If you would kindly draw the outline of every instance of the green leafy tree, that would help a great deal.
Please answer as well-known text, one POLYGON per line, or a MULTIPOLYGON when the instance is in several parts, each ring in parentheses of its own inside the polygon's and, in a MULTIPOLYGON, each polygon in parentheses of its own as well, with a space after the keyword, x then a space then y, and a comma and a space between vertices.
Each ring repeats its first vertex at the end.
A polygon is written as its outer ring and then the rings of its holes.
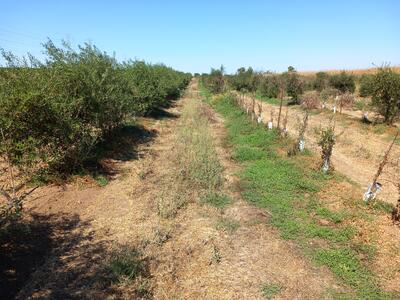
POLYGON ((211 68, 210 74, 209 74, 205 76, 205 83, 210 89, 213 93, 220 93, 224 91, 226 82, 225 81, 225 77, 224 75, 225 71, 223 66, 222 66, 218 69, 211 68))
POLYGON ((328 87, 329 83, 329 74, 328 74, 325 72, 319 72, 315 74, 317 75, 316 76, 313 83, 312 82, 312 87, 319 92, 320 92, 328 87))
POLYGON ((363 74, 360 79, 359 81, 360 85, 359 90, 359 95, 362 97, 367 97, 371 96, 372 90, 372 81, 374 77, 373 75, 367 74, 363 74))
POLYGON ((379 69, 378 73, 372 76, 370 84, 371 84, 370 94, 372 98, 372 104, 377 110, 384 118, 385 123, 391 124, 399 117, 400 111, 400 74, 395 73, 391 68, 387 67, 383 67, 379 69))
POLYGON ((303 82, 301 81, 299 76, 297 72, 294 68, 290 66, 288 69, 288 71, 282 74, 283 80, 285 84, 286 90, 287 95, 291 97, 292 98, 292 102, 298 104, 300 103, 300 95, 302 94, 303 90, 303 82))
POLYGON ((348 92, 353 93, 355 90, 355 80, 353 75, 349 74, 344 71, 343 71, 339 74, 338 74, 331 76, 329 80, 329 84, 334 88, 338 90, 342 93, 344 93, 348 92))
POLYGON ((282 83, 282 78, 279 76, 275 74, 267 74, 261 78, 258 84, 258 90, 260 94, 266 97, 271 98, 276 98, 280 95, 279 94, 282 83))
POLYGON ((252 92, 256 91, 258 84, 260 76, 260 75, 253 71, 253 70, 250 66, 247 70, 243 67, 238 69, 235 75, 231 76, 230 81, 231 86, 236 90, 239 91, 244 91, 244 90, 252 92))

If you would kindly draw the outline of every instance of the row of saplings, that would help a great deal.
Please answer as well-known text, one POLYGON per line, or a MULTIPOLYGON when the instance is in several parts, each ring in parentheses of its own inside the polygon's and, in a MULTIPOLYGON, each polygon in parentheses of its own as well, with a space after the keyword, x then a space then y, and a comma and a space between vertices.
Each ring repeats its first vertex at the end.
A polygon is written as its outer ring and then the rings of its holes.
POLYGON ((120 63, 114 58, 87 43, 76 50, 65 43, 59 47, 49 40, 44 46, 46 58, 43 62, 29 55, 25 58, 18 58, 11 53, 2 50, 2 55, 7 64, 0 68, 0 146, 1 169, 9 173, 0 175, 0 196, 7 200, 0 213, 0 222, 7 219, 8 214, 18 212, 25 194, 18 194, 19 182, 15 175, 15 170, 26 175, 44 171, 59 174, 67 174, 82 167, 83 162, 93 155, 95 147, 103 140, 109 137, 127 121, 149 113, 158 107, 168 105, 170 100, 178 97, 189 82, 191 75, 174 70, 161 64, 153 65, 140 61, 131 61, 120 63), (2 184, 4 177, 11 178, 2 184))
POLYGON ((312 76, 299 74, 293 67, 289 67, 287 71, 280 74, 269 72, 256 72, 251 68, 240 68, 234 75, 225 75, 223 69, 212 69, 210 75, 204 76, 212 92, 221 92, 227 84, 235 90, 242 93, 251 93, 268 98, 279 98, 282 88, 289 100, 289 104, 300 104, 309 109, 322 108, 328 108, 328 103, 332 103, 332 110, 342 112, 343 108, 352 108, 356 103, 356 91, 359 96, 364 97, 363 101, 357 102, 358 108, 363 110, 363 121, 370 122, 368 118, 368 110, 372 109, 382 116, 386 124, 393 124, 400 116, 400 75, 387 65, 378 69, 375 74, 367 74, 357 77, 344 71, 338 74, 332 75, 325 72, 319 72, 312 76))
MULTIPOLYGON (((396 82, 400 76, 391 70, 386 68, 381 68, 376 75, 370 75, 369 82, 375 88, 369 87, 375 103, 398 101, 394 107, 395 115, 397 117, 400 104, 400 94, 395 93, 396 89, 394 87, 398 86, 400 92, 400 80, 396 82)), ((320 130, 320 137, 317 144, 321 147, 321 170, 326 173, 334 169, 331 160, 334 146, 338 136, 335 132, 335 114, 333 114, 329 126, 320 130)), ((275 129, 281 137, 286 137, 288 134, 287 126, 288 118, 288 107, 286 107, 286 112, 282 113, 284 95, 288 82, 279 78, 279 91, 276 95, 280 100, 280 102, 276 128, 273 128, 274 114, 273 108, 270 113, 270 118, 266 125, 269 130, 275 129)), ((315 108, 306 101, 314 102, 314 98, 310 100, 307 95, 303 99, 304 113, 303 118, 298 121, 298 134, 295 141, 288 151, 288 155, 292 156, 305 150, 305 134, 309 118, 310 109, 315 108)), ((381 186, 378 180, 384 168, 389 162, 389 157, 394 145, 399 137, 400 131, 397 131, 397 133, 391 142, 383 157, 373 178, 372 182, 364 194, 364 202, 369 203, 375 199, 377 194, 380 190, 381 186)), ((235 103, 238 107, 246 109, 246 113, 251 116, 252 121, 263 122, 262 117, 262 104, 256 102, 255 97, 251 97, 251 103, 246 103, 246 98, 244 94, 235 94, 235 103)), ((212 70, 210 75, 203 77, 203 81, 208 88, 215 92, 221 92, 227 88, 226 84, 229 80, 224 79, 222 67, 220 70, 212 70), (220 88, 214 88, 220 84, 220 88)), ((399 174, 393 174, 393 184, 398 188, 399 198, 396 206, 393 210, 392 216, 393 222, 400 222, 400 178, 399 174)), ((350 96, 348 92, 344 92, 338 98, 342 101, 350 96)), ((395 171, 400 169, 400 159, 391 163, 398 164, 394 167, 395 171)), ((235 79, 234 75, 230 80, 231 84, 235 79)), ((397 118, 395 117, 391 119, 392 123, 397 118)), ((241 70, 237 71, 240 75, 241 70)))

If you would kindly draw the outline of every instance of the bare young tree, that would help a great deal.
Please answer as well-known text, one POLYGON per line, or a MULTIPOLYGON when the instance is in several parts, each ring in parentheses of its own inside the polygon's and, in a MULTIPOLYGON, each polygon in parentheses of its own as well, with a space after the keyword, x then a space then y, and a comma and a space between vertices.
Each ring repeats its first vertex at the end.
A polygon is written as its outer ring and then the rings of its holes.
POLYGON ((336 141, 335 130, 335 126, 334 121, 332 125, 332 123, 326 128, 321 130, 320 134, 320 138, 318 142, 318 144, 321 148, 321 152, 322 164, 321 162, 322 171, 326 173, 334 169, 331 160, 332 155, 334 146, 336 141))
POLYGON ((243 91, 241 91, 240 96, 241 94, 240 102, 239 102, 241 107, 243 107, 245 103, 245 92, 243 91))
POLYGON ((397 158, 392 159, 388 162, 386 174, 387 176, 386 181, 391 183, 396 187, 397 191, 397 201, 392 211, 392 220, 393 224, 397 224, 400 225, 400 157, 395 157, 397 158))
POLYGON ((379 178, 383 171, 384 167, 388 164, 389 160, 389 156, 392 149, 399 135, 400 131, 398 131, 389 146, 384 155, 382 160, 379 165, 377 171, 374 176, 372 182, 369 186, 367 190, 364 194, 364 200, 367 204, 368 203, 376 198, 377 193, 381 190, 382 186, 378 181, 379 178))
POLYGON ((301 104, 306 110, 316 109, 320 108, 321 105, 319 93, 316 91, 307 91, 300 97, 301 104))
POLYGON ((279 99, 280 97, 280 103, 278 116, 277 127, 278 131, 280 131, 280 124, 282 108, 283 104, 284 92, 284 87, 282 83, 280 90, 279 99))
POLYGON ((306 110, 301 121, 298 117, 298 125, 299 123, 298 130, 298 137, 295 143, 288 152, 289 157, 290 156, 295 155, 299 152, 303 152, 305 148, 305 134, 308 124, 309 116, 309 112, 310 111, 306 110))
POLYGON ((270 112, 270 119, 267 124, 268 129, 271 130, 273 129, 273 124, 274 112, 274 108, 272 108, 270 112))
POLYGON ((255 97, 252 96, 251 99, 252 100, 251 107, 251 120, 254 121, 256 120, 256 116, 255 107, 256 102, 255 97))
POLYGON ((349 108, 353 106, 355 102, 355 98, 353 94, 349 92, 348 92, 341 94, 338 99, 339 111, 341 115, 343 108, 349 108))
POLYGON ((258 124, 262 123, 262 113, 263 109, 262 107, 262 103, 258 102, 257 105, 258 110, 257 123, 260 123, 258 124))
POLYGON ((287 106, 286 109, 285 115, 283 121, 283 127, 281 131, 281 135, 284 137, 286 137, 288 134, 287 124, 288 122, 288 110, 289 110, 287 106))

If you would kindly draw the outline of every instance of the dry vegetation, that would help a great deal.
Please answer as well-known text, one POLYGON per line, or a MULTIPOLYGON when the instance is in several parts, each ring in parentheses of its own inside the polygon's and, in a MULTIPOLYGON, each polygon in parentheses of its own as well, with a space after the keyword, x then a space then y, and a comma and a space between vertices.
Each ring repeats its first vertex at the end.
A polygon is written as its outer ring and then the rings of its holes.
MULTIPOLYGON (((356 75, 373 74, 375 74, 378 70, 377 66, 372 68, 362 69, 349 69, 345 70, 347 72, 356 75)), ((299 71, 300 74, 306 76, 313 76, 317 73, 322 71, 327 73, 331 75, 338 74, 340 74, 343 70, 344 69, 339 69, 341 70, 329 70, 309 71, 299 71)), ((400 66, 393 66, 393 68, 396 73, 400 73, 400 66)))

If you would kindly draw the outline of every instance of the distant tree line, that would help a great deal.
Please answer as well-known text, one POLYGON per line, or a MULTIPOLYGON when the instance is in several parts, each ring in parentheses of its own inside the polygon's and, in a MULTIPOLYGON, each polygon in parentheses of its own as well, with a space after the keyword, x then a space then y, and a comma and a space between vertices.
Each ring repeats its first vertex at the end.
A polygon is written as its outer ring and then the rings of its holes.
POLYGON ((385 66, 379 68, 375 74, 356 76, 350 73, 343 71, 337 74, 332 75, 325 72, 319 72, 312 76, 307 76, 299 74, 294 67, 289 66, 287 71, 282 73, 266 72, 256 72, 251 67, 247 68, 242 67, 238 69, 236 73, 232 75, 228 75, 224 74, 223 69, 212 69, 211 73, 202 76, 205 83, 208 84, 213 92, 221 92, 228 86, 237 91, 244 93, 256 93, 263 97, 272 98, 277 98, 284 95, 290 99, 289 103, 294 104, 303 104, 312 103, 312 108, 317 108, 319 102, 325 103, 329 99, 335 99, 341 111, 342 107, 355 105, 355 95, 358 85, 358 95, 361 97, 370 97, 372 100, 370 104, 373 109, 383 116, 385 123, 391 124, 400 117, 400 74, 394 72, 392 68, 385 66))

